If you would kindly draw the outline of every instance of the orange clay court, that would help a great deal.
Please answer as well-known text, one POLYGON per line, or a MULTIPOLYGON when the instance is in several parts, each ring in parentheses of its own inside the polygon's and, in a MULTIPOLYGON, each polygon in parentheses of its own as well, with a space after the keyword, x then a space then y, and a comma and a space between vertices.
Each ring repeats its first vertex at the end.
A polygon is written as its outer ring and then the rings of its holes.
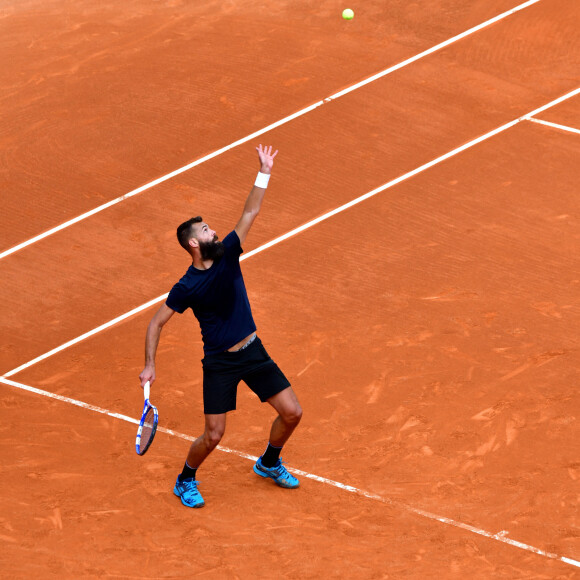
POLYGON ((357 0, 348 6, 335 0, 261 1, 89 0, 10 0, 0 5, 2 110, 0 259, 2 342, 0 353, 0 472, 0 578, 125 578, 570 579, 580 577, 579 333, 580 329, 580 3, 576 0, 357 0), (260 337, 292 383, 305 412, 282 457, 301 481, 299 490, 284 490, 254 475, 251 464, 263 450, 274 413, 242 385, 222 443, 198 471, 206 507, 188 510, 171 491, 192 438, 203 432, 201 337, 192 313, 173 317, 161 336, 152 399, 160 411, 160 431, 146 456, 136 456, 134 440, 143 400, 139 382, 147 323, 190 261, 175 239, 175 227, 191 216, 202 215, 222 238, 234 227, 258 170, 255 146, 272 143, 279 152, 262 211, 244 245, 242 268, 260 337), (344 7, 355 10, 352 22, 340 18, 344 7))

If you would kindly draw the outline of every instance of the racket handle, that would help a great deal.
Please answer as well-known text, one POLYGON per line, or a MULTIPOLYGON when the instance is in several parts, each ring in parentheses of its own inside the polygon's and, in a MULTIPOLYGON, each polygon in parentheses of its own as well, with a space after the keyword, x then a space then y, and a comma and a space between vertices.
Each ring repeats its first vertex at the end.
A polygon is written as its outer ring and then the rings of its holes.
POLYGON ((148 400, 150 396, 150 381, 147 381, 143 388, 144 390, 144 399, 148 400))

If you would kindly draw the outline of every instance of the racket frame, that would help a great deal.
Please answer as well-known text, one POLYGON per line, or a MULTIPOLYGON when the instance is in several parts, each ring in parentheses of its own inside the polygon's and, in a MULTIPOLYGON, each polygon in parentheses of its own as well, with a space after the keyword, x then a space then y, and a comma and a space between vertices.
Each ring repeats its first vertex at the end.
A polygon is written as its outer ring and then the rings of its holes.
POLYGON ((156 407, 150 403, 149 397, 150 395, 150 383, 148 380, 143 388, 144 394, 144 406, 137 433, 135 446, 137 455, 144 455, 151 445, 156 433, 158 421, 158 411, 156 407), (150 410, 153 410, 154 415, 153 420, 152 432, 148 442, 143 448, 141 445, 141 439, 146 416, 150 410))

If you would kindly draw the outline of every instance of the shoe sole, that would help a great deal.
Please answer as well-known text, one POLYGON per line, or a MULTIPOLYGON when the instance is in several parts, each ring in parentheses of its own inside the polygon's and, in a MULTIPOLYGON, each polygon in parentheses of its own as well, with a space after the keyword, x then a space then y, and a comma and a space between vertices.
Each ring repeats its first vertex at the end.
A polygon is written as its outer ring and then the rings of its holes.
POLYGON ((255 473, 261 477, 271 479, 280 487, 287 489, 295 489, 299 487, 299 482, 297 485, 293 486, 288 486, 280 483, 273 477, 269 474, 261 471, 257 466, 258 465, 254 464, 253 469, 255 473))
POLYGON ((174 489, 173 492, 177 497, 179 497, 183 505, 187 507, 194 508, 200 508, 204 506, 205 502, 200 503, 195 505, 191 505, 186 503, 181 495, 174 489))

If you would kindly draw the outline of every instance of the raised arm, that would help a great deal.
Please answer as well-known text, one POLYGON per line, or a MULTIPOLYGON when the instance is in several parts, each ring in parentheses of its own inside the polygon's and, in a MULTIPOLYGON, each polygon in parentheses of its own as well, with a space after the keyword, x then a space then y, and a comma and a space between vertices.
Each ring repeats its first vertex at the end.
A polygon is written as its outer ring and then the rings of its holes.
POLYGON ((268 180, 272 170, 274 159, 278 152, 277 150, 272 154, 272 146, 262 148, 261 144, 256 149, 258 153, 260 164, 260 172, 252 189, 246 200, 242 215, 235 229, 242 245, 251 227, 261 208, 267 185, 268 180))
POLYGON ((145 351, 145 367, 139 377, 143 387, 148 380, 152 384, 156 378, 155 371, 155 360, 156 352, 159 341, 162 328, 169 320, 175 312, 164 303, 158 310, 153 317, 147 329, 145 351))

